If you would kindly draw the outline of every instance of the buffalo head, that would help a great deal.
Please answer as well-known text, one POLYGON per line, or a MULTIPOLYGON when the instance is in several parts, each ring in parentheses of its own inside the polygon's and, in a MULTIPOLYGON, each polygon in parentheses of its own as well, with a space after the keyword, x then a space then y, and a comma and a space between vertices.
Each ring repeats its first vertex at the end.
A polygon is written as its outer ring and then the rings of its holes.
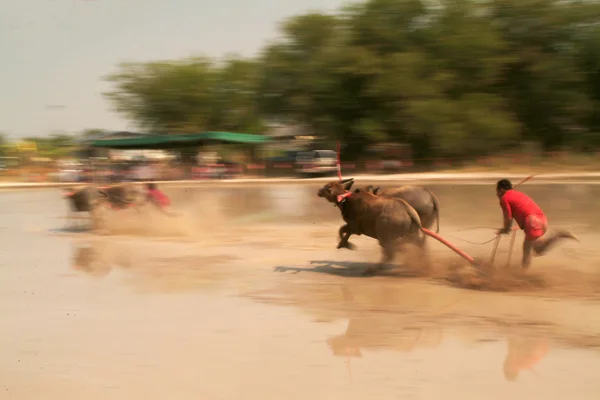
POLYGON ((337 197, 349 191, 354 183, 354 178, 350 178, 339 181, 333 181, 328 183, 318 190, 318 196, 326 199, 332 203, 337 203, 337 197))

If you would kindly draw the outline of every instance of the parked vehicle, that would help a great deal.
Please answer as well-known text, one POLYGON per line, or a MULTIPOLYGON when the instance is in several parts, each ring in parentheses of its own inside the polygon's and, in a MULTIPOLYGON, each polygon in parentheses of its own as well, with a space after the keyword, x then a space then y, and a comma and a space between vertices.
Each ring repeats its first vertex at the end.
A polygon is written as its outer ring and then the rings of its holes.
POLYGON ((71 160, 59 162, 59 166, 58 179, 59 182, 80 182, 83 170, 82 164, 76 161, 71 160))
POLYGON ((298 152, 296 160, 296 171, 303 176, 323 176, 336 174, 337 168, 336 162, 337 158, 336 152, 332 150, 312 150, 314 151, 298 152))

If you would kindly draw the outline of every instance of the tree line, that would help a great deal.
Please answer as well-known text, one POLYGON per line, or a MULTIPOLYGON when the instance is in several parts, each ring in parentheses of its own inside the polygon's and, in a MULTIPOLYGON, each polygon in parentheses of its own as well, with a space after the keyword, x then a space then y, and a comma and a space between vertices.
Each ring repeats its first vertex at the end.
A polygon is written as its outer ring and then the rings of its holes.
MULTIPOLYGON (((9 136, 5 132, 0 132, 0 156, 17 156, 21 151, 20 146, 22 143, 35 144, 35 155, 39 157, 57 158, 66 157, 71 157, 75 154, 77 149, 80 145, 81 140, 90 137, 109 132, 99 129, 87 129, 76 134, 60 133, 55 132, 47 136, 30 136, 15 140, 9 140, 9 136)), ((33 152, 28 150, 29 154, 33 152)))
POLYGON ((270 43, 254 58, 231 57, 221 60, 198 57, 172 61, 121 64, 107 79, 114 85, 107 96, 119 112, 149 132, 195 132, 209 130, 263 133, 267 122, 275 121, 302 126, 313 134, 346 143, 348 153, 359 154, 374 142, 410 143, 416 157, 482 155, 516 148, 526 141, 536 143, 545 150, 565 149, 591 150, 600 145, 600 3, 595 1, 541 0, 371 0, 346 6, 334 14, 308 13, 292 17, 282 23, 279 38, 270 43))

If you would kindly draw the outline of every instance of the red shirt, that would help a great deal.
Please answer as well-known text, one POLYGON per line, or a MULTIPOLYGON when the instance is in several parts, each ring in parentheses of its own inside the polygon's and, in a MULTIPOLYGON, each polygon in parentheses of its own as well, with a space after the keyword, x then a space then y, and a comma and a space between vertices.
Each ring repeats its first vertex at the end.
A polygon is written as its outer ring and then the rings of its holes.
POLYGON ((530 197, 523 193, 515 190, 508 190, 500 199, 500 205, 503 210, 505 218, 509 220, 514 219, 522 230, 524 228, 525 220, 528 215, 535 214, 539 214, 543 215, 543 211, 541 209, 530 197))
POLYGON ((157 189, 151 189, 149 190, 148 191, 148 197, 153 200, 162 207, 168 206, 170 205, 170 201, 169 199, 164 193, 157 189))

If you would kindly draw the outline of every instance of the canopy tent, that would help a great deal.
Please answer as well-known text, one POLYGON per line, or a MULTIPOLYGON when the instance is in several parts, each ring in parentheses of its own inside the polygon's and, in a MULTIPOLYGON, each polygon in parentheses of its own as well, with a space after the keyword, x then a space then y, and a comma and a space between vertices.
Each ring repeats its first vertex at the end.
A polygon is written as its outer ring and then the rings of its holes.
POLYGON ((124 149, 170 149, 190 147, 210 143, 230 143, 259 144, 269 142, 270 138, 260 135, 246 134, 226 132, 204 132, 196 134, 148 135, 137 137, 127 138, 96 140, 91 142, 89 146, 99 148, 124 149))

